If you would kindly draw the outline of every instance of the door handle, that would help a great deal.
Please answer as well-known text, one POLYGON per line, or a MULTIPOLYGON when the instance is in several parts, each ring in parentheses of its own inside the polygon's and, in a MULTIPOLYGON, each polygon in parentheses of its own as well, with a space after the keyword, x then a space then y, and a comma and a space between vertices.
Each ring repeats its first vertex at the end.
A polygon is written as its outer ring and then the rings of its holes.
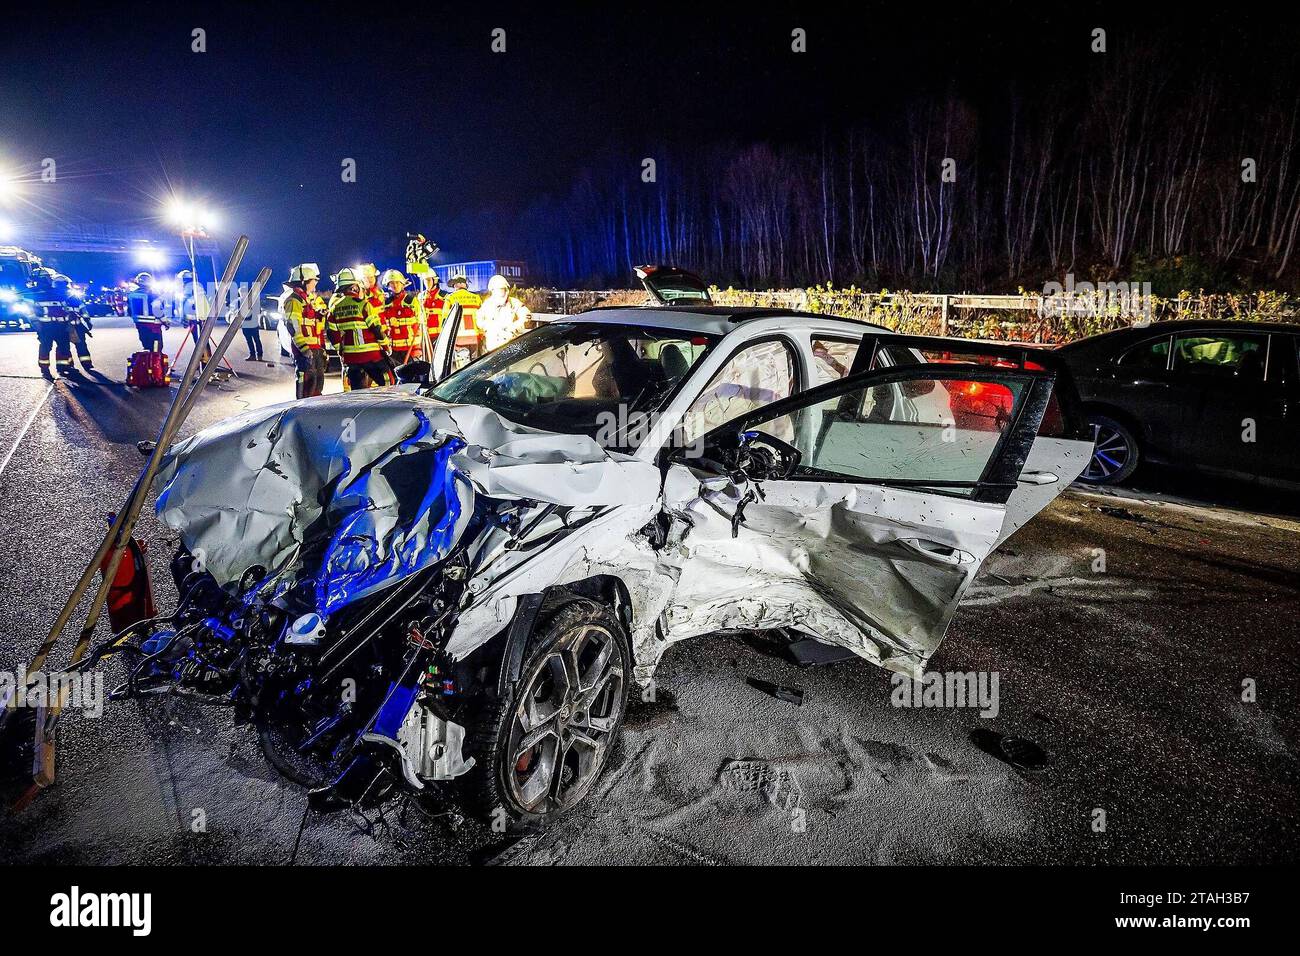
POLYGON ((926 539, 916 538, 900 538, 900 543, 930 559, 943 563, 957 566, 974 563, 975 559, 974 555, 964 551, 926 539))
POLYGON ((1025 472, 1019 477, 1019 481, 1025 482, 1037 485, 1043 485, 1055 483, 1059 480, 1059 476, 1051 472, 1025 472))

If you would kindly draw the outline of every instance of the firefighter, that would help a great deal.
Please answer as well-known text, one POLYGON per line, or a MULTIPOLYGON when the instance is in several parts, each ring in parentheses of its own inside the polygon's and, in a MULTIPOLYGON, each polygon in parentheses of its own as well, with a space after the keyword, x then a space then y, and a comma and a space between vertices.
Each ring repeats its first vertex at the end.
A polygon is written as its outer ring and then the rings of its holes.
MULTIPOLYGON (((205 319, 200 318, 200 304, 203 293, 191 270, 182 270, 176 276, 181 298, 181 311, 197 349, 205 319)), ((211 341, 204 346, 201 362, 206 365, 212 358, 211 341)))
MULTIPOLYGON (((362 294, 369 301, 375 312, 381 316, 387 301, 385 293, 378 280, 379 273, 376 265, 372 262, 361 265, 362 294)), ((385 334, 390 334, 386 324, 384 328, 385 334)))
POLYGON ((382 284, 389 292, 386 302, 380 314, 392 346, 394 361, 400 365, 422 356, 422 340, 421 329, 423 322, 421 299, 414 292, 406 291, 411 281, 397 269, 387 269, 382 276, 382 284))
POLYGON ((135 288, 127 297, 128 311, 136 328, 142 350, 149 351, 163 351, 163 329, 168 327, 169 323, 162 317, 154 314, 150 297, 153 281, 152 276, 146 272, 141 272, 132 280, 135 288))
POLYGON ((437 337, 440 327, 440 320, 444 304, 439 278, 435 271, 431 270, 422 277, 424 288, 422 300, 422 307, 427 323, 429 339, 432 343, 437 337))
POLYGON ((363 291, 361 278, 351 268, 343 268, 335 277, 335 293, 329 304, 325 326, 328 337, 337 346, 343 362, 346 383, 353 389, 395 384, 389 352, 390 343, 378 314, 363 291))
POLYGON ((50 368, 50 351, 54 348, 56 367, 60 375, 67 375, 73 371, 70 343, 69 318, 65 292, 61 295, 57 287, 54 274, 50 270, 41 269, 32 273, 35 281, 34 302, 37 319, 38 351, 38 363, 41 375, 49 380, 54 378, 50 368))
POLYGON ((67 308, 70 343, 76 358, 83 371, 93 371, 93 363, 88 346, 88 339, 92 333, 92 322, 80 307, 71 303, 71 293, 72 283, 70 277, 59 275, 55 277, 56 289, 67 301, 67 308))
POLYGON ((440 317, 440 323, 445 320, 454 306, 460 305, 462 309, 462 321, 456 337, 455 346, 458 367, 481 352, 481 338, 476 322, 477 312, 482 302, 481 297, 467 289, 467 278, 462 274, 457 274, 450 279, 453 291, 445 297, 440 317))
POLYGON ((526 330, 531 313, 519 298, 511 296, 509 283, 502 275, 493 275, 488 285, 489 295, 478 310, 477 325, 483 337, 485 351, 491 351, 508 343, 526 330))
POLYGON ((316 292, 320 274, 319 267, 314 263, 304 263, 291 268, 281 309, 292 337, 292 353, 297 371, 295 394, 298 399, 313 397, 322 394, 326 370, 325 337, 326 304, 316 292))

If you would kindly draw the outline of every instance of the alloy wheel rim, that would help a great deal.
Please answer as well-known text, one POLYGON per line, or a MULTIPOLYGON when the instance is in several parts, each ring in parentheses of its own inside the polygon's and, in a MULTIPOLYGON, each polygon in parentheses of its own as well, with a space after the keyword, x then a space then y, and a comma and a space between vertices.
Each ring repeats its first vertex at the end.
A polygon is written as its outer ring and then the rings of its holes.
POLYGON ((1112 477, 1126 466, 1131 456, 1132 451, 1126 438, 1118 429, 1092 422, 1094 449, 1084 476, 1088 480, 1102 480, 1112 477))
POLYGON ((576 804, 593 785, 605 763, 622 714, 624 673, 617 637, 601 624, 586 624, 561 638, 529 671, 513 710, 507 744, 507 783, 512 799, 524 811, 534 814, 560 811, 576 804))

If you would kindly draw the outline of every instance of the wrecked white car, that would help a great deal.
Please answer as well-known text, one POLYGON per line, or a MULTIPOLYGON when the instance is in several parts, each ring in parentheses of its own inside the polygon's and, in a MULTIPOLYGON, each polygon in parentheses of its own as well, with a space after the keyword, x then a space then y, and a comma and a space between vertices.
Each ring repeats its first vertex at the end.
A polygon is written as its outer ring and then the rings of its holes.
POLYGON ((649 682, 665 650, 676 641, 724 631, 789 629, 916 678, 937 648, 960 599, 988 553, 1078 475, 1091 456, 1063 372, 1017 348, 895 336, 865 323, 774 310, 728 309, 688 301, 665 307, 600 309, 545 325, 454 373, 449 368, 456 323, 445 323, 431 365, 414 369, 419 380, 391 388, 315 398, 249 412, 182 441, 169 451, 156 510, 183 543, 172 564, 181 605, 148 635, 123 695, 166 689, 230 704, 259 727, 268 757, 281 771, 312 789, 318 807, 345 806, 454 779, 481 809, 537 821, 571 807, 592 789, 616 740, 632 686, 649 682))

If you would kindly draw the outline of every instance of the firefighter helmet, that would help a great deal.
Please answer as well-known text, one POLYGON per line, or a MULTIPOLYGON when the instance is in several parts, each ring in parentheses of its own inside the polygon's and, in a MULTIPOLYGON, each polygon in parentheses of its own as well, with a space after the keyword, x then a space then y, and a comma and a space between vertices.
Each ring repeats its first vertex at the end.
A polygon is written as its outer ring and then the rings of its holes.
POLYGON ((364 279, 369 282, 377 278, 378 274, 377 266, 372 262, 364 263, 359 266, 359 271, 364 279))
POLYGON ((510 287, 509 281, 499 274, 491 277, 488 284, 488 292, 491 293, 498 291, 498 290, 508 292, 510 287))
POLYGON ((360 279, 352 268, 341 268, 333 278, 336 288, 340 289, 348 286, 360 284, 360 279))
POLYGON ((318 279, 321 273, 319 267, 316 263, 302 263, 291 268, 289 275, 289 282, 300 282, 304 283, 313 279, 318 279))
POLYGON ((384 272, 381 278, 381 283, 385 288, 394 282, 400 282, 404 288, 411 283, 405 274, 398 270, 390 268, 384 272))

